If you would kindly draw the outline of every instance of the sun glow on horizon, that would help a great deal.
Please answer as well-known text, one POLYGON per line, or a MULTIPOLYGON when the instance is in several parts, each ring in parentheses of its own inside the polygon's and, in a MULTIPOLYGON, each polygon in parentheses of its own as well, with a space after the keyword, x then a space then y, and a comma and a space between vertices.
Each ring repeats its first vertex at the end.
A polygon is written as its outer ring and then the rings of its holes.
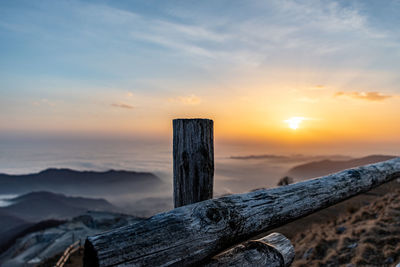
POLYGON ((294 129, 292 130, 296 130, 298 129, 300 125, 305 119, 304 117, 292 117, 284 121, 285 122, 288 124, 289 128, 294 129))

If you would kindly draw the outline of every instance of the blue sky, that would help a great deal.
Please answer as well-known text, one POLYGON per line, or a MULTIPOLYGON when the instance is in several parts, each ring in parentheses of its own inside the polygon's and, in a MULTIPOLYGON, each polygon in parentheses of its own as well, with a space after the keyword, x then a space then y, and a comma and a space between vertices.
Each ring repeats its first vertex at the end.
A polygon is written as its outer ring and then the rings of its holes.
MULTIPOLYGON (((231 122, 228 128, 236 128, 232 120, 239 113, 249 116, 260 114, 271 121, 282 111, 278 108, 264 108, 276 104, 295 106, 299 109, 286 116, 319 116, 306 114, 309 110, 297 103, 302 101, 325 107, 324 101, 339 101, 337 95, 368 102, 368 91, 379 95, 396 99, 400 91, 400 15, 400 1, 222 1, 14 1, 2 0, 0 4, 0 129, 4 132, 64 132, 68 129, 78 132, 122 132, 146 134, 167 131, 171 119, 178 116, 204 116, 231 122), (325 88, 324 93, 309 93, 311 88, 325 88)), ((267 127, 261 122, 253 121, 249 127, 267 127)), ((353 104, 346 101, 344 106, 353 104)))

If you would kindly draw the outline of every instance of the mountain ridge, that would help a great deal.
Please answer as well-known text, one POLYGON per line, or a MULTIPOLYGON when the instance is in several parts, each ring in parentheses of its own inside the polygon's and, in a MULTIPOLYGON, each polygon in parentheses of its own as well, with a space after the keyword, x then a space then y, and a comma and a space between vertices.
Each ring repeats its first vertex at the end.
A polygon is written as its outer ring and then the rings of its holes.
POLYGON ((0 173, 0 194, 23 194, 35 191, 48 191, 60 193, 87 195, 100 194, 104 192, 111 193, 117 193, 129 191, 141 191, 150 186, 161 185, 163 184, 162 180, 157 176, 149 172, 140 172, 121 170, 110 170, 101 172, 97 171, 79 171, 66 168, 49 168, 39 172, 27 174, 8 174, 0 173))
POLYGON ((36 222, 48 219, 68 219, 83 213, 89 210, 110 211, 116 211, 119 209, 104 199, 98 198, 91 198, 68 196, 62 194, 43 191, 38 192, 33 192, 11 199, 10 200, 10 205, 5 207, 0 207, 0 212, 13 217, 21 219, 27 222, 36 222))
POLYGON ((294 178, 299 179, 308 179, 326 175, 328 174, 337 172, 342 170, 364 165, 375 163, 392 159, 398 157, 391 155, 369 155, 364 157, 359 158, 355 158, 348 160, 334 160, 326 159, 318 161, 314 161, 303 164, 298 165, 292 168, 288 171, 288 175, 294 178))

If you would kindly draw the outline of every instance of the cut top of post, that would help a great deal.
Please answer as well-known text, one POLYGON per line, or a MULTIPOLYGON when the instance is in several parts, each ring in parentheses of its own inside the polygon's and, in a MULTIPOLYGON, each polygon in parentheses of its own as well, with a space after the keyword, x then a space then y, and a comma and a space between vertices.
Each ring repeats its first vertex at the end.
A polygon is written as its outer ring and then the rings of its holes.
POLYGON ((174 182, 174 201, 175 207, 186 205, 212 198, 213 192, 214 160, 213 137, 213 121, 208 119, 199 119, 177 119, 173 120, 173 160, 174 182))
POLYGON ((173 124, 175 128, 175 124, 180 123, 209 123, 212 129, 213 125, 213 120, 204 118, 187 118, 183 119, 181 118, 179 119, 173 119, 173 124))

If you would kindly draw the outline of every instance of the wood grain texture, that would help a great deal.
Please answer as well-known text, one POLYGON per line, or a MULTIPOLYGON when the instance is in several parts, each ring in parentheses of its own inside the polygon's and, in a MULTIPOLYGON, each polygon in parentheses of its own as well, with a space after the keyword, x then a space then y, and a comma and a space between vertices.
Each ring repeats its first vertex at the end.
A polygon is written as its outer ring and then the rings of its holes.
POLYGON ((204 265, 207 267, 211 267, 240 266, 266 266, 273 267, 290 266, 294 258, 295 254, 294 248, 290 241, 284 235, 277 233, 273 233, 258 240, 251 240, 238 245, 212 258, 211 261, 204 265))
POLYGON ((214 161, 213 138, 213 121, 208 119, 175 119, 173 122, 173 165, 174 203, 175 208, 186 205, 206 200, 212 198, 213 194, 214 161))
POLYGON ((85 266, 123 266, 134 265, 143 266, 147 265, 154 266, 185 265, 203 263, 226 248, 243 241, 270 229, 334 204, 355 195, 369 190, 400 175, 400 158, 347 170, 319 178, 271 189, 264 189, 244 194, 236 194, 216 199, 212 199, 178 208, 152 217, 139 223, 113 230, 106 233, 94 236, 88 238, 85 245, 85 266))

